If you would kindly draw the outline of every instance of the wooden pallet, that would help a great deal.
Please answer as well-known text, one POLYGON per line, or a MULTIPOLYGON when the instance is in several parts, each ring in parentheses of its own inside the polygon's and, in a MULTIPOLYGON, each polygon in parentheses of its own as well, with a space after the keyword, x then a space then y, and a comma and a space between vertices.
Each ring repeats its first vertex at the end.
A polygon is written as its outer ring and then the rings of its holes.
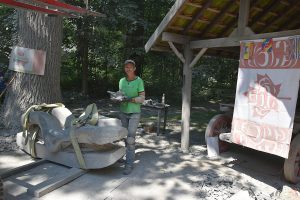
MULTIPOLYGON (((63 166, 65 169, 66 167, 66 172, 56 175, 40 183, 33 185, 30 184, 26 182, 22 182, 22 180, 18 179, 18 181, 14 182, 16 185, 20 185, 23 187, 27 186, 26 187, 27 192, 26 193, 31 196, 38 197, 40 197, 47 194, 68 183, 74 180, 87 172, 87 171, 80 169, 63 166)), ((0 180, 2 179, 5 185, 6 180, 7 181, 11 181, 9 177, 17 176, 17 175, 31 170, 47 163, 53 165, 62 166, 55 163, 45 160, 41 160, 36 162, 35 162, 19 167, 15 168, 4 173, 0 175, 0 180)), ((12 179, 15 180, 17 179, 12 179)))

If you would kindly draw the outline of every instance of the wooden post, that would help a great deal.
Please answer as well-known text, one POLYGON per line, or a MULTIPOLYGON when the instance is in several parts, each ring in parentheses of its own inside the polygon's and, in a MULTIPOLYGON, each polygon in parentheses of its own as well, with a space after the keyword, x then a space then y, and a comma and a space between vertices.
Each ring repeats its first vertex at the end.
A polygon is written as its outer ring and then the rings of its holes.
POLYGON ((238 23, 237 32, 239 36, 242 35, 244 35, 245 30, 248 24, 249 13, 250 5, 250 0, 240 0, 240 5, 239 12, 238 23))
POLYGON ((190 119, 191 98, 192 77, 192 69, 189 67, 191 62, 192 62, 192 58, 193 54, 189 44, 188 42, 184 47, 184 52, 185 62, 183 66, 183 77, 182 98, 182 122, 181 127, 182 131, 181 136, 181 150, 186 153, 189 149, 189 139, 190 119))

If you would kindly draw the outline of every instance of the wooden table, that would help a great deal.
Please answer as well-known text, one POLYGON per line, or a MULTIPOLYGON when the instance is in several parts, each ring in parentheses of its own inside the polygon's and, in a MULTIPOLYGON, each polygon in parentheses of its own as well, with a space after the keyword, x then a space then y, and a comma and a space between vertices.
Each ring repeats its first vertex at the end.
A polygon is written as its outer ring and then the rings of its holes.
POLYGON ((161 123, 162 113, 164 118, 163 125, 163 131, 164 133, 166 128, 167 118, 168 108, 171 106, 167 104, 151 105, 145 104, 147 105, 142 105, 143 107, 148 108, 152 110, 153 110, 157 111, 158 115, 157 124, 157 135, 160 135, 160 131, 161 123))

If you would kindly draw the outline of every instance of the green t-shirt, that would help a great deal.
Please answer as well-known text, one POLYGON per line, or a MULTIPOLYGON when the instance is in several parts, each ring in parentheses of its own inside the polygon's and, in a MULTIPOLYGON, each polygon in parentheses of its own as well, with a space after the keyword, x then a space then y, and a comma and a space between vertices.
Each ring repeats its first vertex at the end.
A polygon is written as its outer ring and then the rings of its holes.
MULTIPOLYGON (((139 77, 137 76, 135 80, 129 81, 124 77, 125 78, 120 79, 119 84, 119 90, 123 92, 125 95, 126 96, 130 98, 134 98, 138 96, 140 92, 144 92, 144 84, 143 80, 139 77)), ((124 102, 122 104, 121 102, 120 108, 121 112, 128 113, 140 113, 141 111, 141 104, 138 103, 124 102)))

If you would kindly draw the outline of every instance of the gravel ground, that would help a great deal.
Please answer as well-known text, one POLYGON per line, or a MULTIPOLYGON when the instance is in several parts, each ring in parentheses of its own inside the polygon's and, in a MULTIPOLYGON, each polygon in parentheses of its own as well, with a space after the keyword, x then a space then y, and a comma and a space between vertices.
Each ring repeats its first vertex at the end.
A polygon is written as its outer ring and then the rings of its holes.
POLYGON ((10 136, 4 137, 6 136, 0 136, 0 153, 2 152, 6 152, 15 151, 19 149, 16 143, 16 141, 15 136, 10 136))
MULTIPOLYGON (((224 159, 213 161, 206 158, 206 153, 205 143, 203 135, 196 131, 191 131, 191 138, 192 146, 189 154, 184 154, 179 151, 180 143, 180 123, 173 122, 169 124, 167 134, 162 137, 158 137, 154 134, 144 133, 142 128, 139 128, 139 133, 137 137, 137 148, 140 152, 141 156, 140 161, 142 163, 144 158, 145 166, 156 172, 145 175, 142 168, 140 177, 134 177, 132 180, 134 187, 140 187, 143 192, 142 184, 148 179, 154 182, 148 187, 156 189, 157 185, 153 186, 156 180, 162 179, 166 182, 171 181, 174 179, 189 188, 185 191, 190 191, 190 195, 195 199, 218 200, 228 199, 241 191, 248 191, 250 199, 261 200, 300 199, 300 185, 289 185, 279 176, 274 177, 267 174, 269 169, 272 169, 272 159, 267 167, 262 169, 266 176, 262 178, 259 173, 253 173, 241 164, 233 164, 244 162, 243 158, 238 156, 246 154, 246 160, 250 163, 256 163, 253 167, 253 171, 260 171, 264 163, 260 165, 264 160, 264 158, 256 158, 259 153, 232 152, 226 153, 224 159), (145 159, 146 152, 155 152, 154 156, 145 159), (204 171, 203 165, 214 163, 204 171), (176 172, 175 168, 181 168, 180 174, 176 172), (224 173, 228 168, 232 174, 228 174, 224 173), (185 165, 192 167, 185 169, 185 165), (178 177, 185 177, 182 179, 178 177)), ((8 130, 0 129, 0 152, 14 152, 18 150, 15 139, 15 135, 8 130)), ((113 105, 106 101, 99 101, 97 104, 109 106, 102 106, 101 113, 110 116, 115 116, 118 109, 113 105)), ((122 199, 122 195, 116 190, 108 199, 122 199)), ((82 106, 78 105, 73 107, 81 107, 78 109, 72 109, 72 112, 78 114, 82 112, 82 106)), ((180 199, 179 196, 173 195, 171 199, 180 199)), ((120 185, 121 192, 123 187, 127 192, 127 187, 120 185)), ((282 164, 274 163, 275 168, 282 164)), ((49 199, 53 198, 50 194, 49 199)), ((184 197, 182 199, 190 199, 184 197)))

